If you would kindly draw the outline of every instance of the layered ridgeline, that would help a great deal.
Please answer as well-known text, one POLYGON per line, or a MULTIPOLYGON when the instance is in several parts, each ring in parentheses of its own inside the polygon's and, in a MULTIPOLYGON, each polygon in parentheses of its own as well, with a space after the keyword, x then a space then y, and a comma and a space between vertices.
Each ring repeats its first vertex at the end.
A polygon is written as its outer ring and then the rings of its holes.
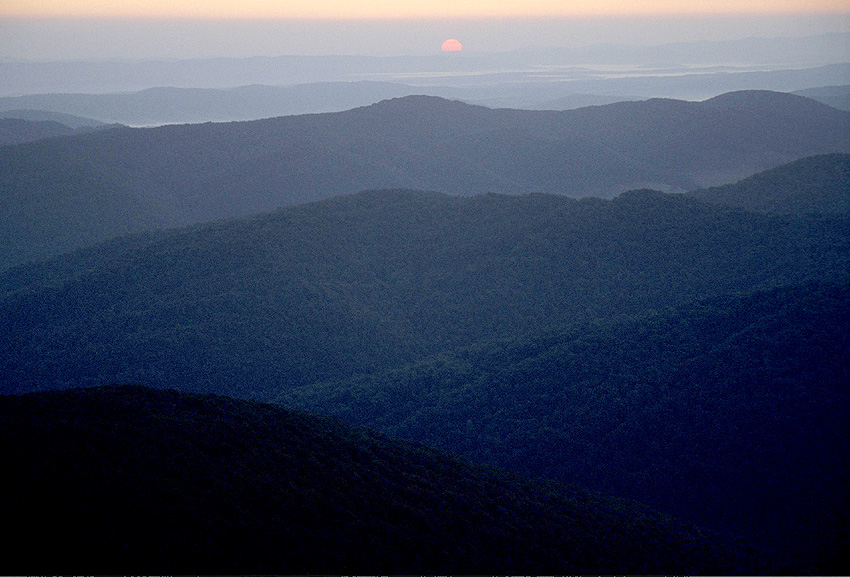
POLYGON ((97 121, 86 119, 64 114, 33 110, 14 110, 12 111, 0 112, 0 146, 26 143, 56 137, 87 133, 118 126, 116 125, 106 125, 97 121))
POLYGON ((35 141, 53 137, 71 135, 77 132, 72 128, 54 121, 35 121, 13 118, 0 118, 0 146, 5 145, 16 144, 35 141))
POLYGON ((795 572, 846 574, 845 545, 850 537, 846 521, 846 489, 850 480, 850 428, 845 420, 850 408, 850 286, 816 283, 700 302, 653 315, 614 323, 603 323, 461 349, 402 368, 347 380, 316 383, 289 391, 278 399, 281 403, 329 415, 463 454, 472 459, 640 500, 698 524, 742 536, 768 552, 768 557, 795 572))
POLYGON ((435 451, 297 412, 221 397, 192 395, 134 387, 113 387, 0 398, 1 459, 4 465, 4 520, 13 529, 3 542, 4 567, 10 571, 209 574, 476 573, 665 573, 730 574, 758 570, 750 561, 707 534, 635 503, 596 495, 564 485, 530 481, 435 451))
POLYGON ((431 97, 411 96, 339 113, 283 117, 249 122, 171 126, 148 129, 120 129, 0 148, 0 267, 53 255, 123 234, 249 214, 365 189, 405 187, 457 194, 545 192, 575 196, 608 196, 636 187, 685 190, 726 183, 807 155, 850 151, 850 114, 799 96, 761 91, 730 93, 700 103, 658 99, 562 111, 495 110, 431 97))
POLYGON ((113 241, 41 264, 17 267, 0 278, 0 391, 16 393, 99 384, 131 383, 285 401, 451 448, 481 460, 646 499, 659 508, 758 542, 778 564, 769 569, 778 573, 847 573, 837 556, 847 535, 843 501, 847 477, 847 336, 850 218, 845 214, 776 215, 754 213, 645 189, 607 200, 544 195, 459 197, 408 191, 368 192, 280 210, 271 214, 113 241))
POLYGON ((840 85, 836 86, 825 86, 801 90, 794 92, 795 94, 816 100, 838 109, 843 110, 850 110, 850 85, 840 85))
POLYGON ((850 213, 850 154, 837 153, 809 157, 757 174, 732 184, 693 191, 691 195, 707 202, 762 212, 795 214, 816 213, 850 213))
POLYGON ((848 216, 770 216, 715 206, 682 196, 637 190, 612 200, 574 199, 551 195, 451 197, 435 193, 386 191, 369 192, 286 209, 274 213, 174 232, 115 241, 42 264, 14 268, 0 278, 0 332, 14 337, 0 340, 0 391, 11 392, 129 382, 164 387, 179 386, 268 400, 294 386, 384 369, 480 340, 530 334, 579 321, 635 314, 704 297, 819 279, 844 279, 850 270, 848 216))
POLYGON ((7 119, 18 119, 39 122, 50 121, 59 123, 73 129, 84 129, 107 128, 114 125, 109 125, 98 120, 60 112, 55 112, 47 110, 24 108, 8 109, 0 111, 0 118, 7 119))

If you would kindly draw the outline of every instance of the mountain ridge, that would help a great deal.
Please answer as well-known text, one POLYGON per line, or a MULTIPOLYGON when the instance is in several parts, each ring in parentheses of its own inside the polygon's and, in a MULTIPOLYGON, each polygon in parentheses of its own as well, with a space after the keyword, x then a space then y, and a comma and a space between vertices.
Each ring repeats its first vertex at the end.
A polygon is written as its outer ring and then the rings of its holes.
POLYGON ((2 342, 2 387, 51 387, 119 380, 164 385, 190 370, 197 385, 214 388, 228 382, 250 397, 332 374, 353 374, 486 337, 533 332, 561 323, 631 313, 708 296, 802 282, 810 278, 841 279, 850 268, 846 216, 770 216, 713 206, 684 196, 642 191, 609 200, 575 199, 551 195, 453 197, 438 193, 376 191, 283 209, 274 213, 120 241, 40 264, 18 267, 0 276, 0 325, 22 338, 2 342))
POLYGON ((733 184, 692 191, 687 194, 703 201, 730 206, 734 206, 753 211, 792 214, 817 213, 850 213, 850 154, 836 154, 807 157, 749 177, 733 184))
POLYGON ((752 561, 713 537, 642 506, 472 465, 446 454, 306 414, 246 401, 124 386, 0 398, 3 463, 12 464, 7 490, 13 495, 4 514, 17 530, 2 544, 7 568, 58 570, 88 569, 98 573, 138 572, 211 573, 411 573, 542 572, 546 570, 603 571, 635 573, 752 570, 752 561), (48 541, 52 555, 31 556, 48 541))
MULTIPOLYGON (((738 179, 800 157, 829 152, 850 152, 850 113, 784 94, 758 93, 759 106, 710 104, 663 100, 608 105, 561 112, 490 109, 428 97, 385 102, 344 112, 286 117, 247 122, 165 126, 148 129, 119 128, 66 139, 0 147, 0 232, 8 236, 0 267, 45 257, 118 235, 258 213, 293 204, 374 188, 404 188, 441 191, 454 194, 547 192, 572 196, 610 196, 633 187, 684 190, 738 179)), ((757 98, 740 92, 734 99, 757 98)))
POLYGON ((850 473, 843 459, 849 450, 843 414, 850 406, 843 384, 850 378, 847 333, 850 323, 850 283, 820 282, 702 300, 641 316, 601 322, 464 347, 403 367, 341 380, 312 383, 284 392, 278 402, 459 453, 473 460, 567 482, 645 502, 702 526, 736 534, 768 551, 768 557, 797 566, 790 572, 843 573, 846 566, 839 553, 848 534, 841 517, 842 489, 850 473))

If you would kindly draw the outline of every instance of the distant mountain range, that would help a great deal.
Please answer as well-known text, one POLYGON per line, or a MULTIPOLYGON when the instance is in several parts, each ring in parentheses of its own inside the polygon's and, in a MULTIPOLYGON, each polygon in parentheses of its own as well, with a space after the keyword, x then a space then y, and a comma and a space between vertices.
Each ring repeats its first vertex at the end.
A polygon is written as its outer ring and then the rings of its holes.
POLYGON ((58 122, 48 121, 33 121, 11 118, 0 118, 0 146, 5 145, 25 143, 60 136, 75 134, 76 130, 58 122))
POLYGON ((11 109, 0 111, 0 119, 18 119, 36 122, 51 121, 59 123, 73 129, 96 128, 102 128, 108 126, 103 122, 92 119, 64 113, 46 110, 30 109, 11 109))
POLYGON ((150 129, 112 129, 81 136, 0 147, 0 229, 6 239, 0 265, 7 267, 26 260, 46 257, 123 234, 250 214, 370 188, 416 188, 457 194, 546 192, 577 196, 609 196, 637 186, 679 191, 726 183, 810 154, 850 151, 850 114, 799 96, 761 91, 732 93, 697 103, 657 99, 559 112, 496 110, 425 96, 406 97, 340 113, 284 117, 251 122, 173 126, 150 129))
POLYGON ((0 63, 0 89, 73 80, 81 86, 177 78, 183 87, 107 95, 51 95, 3 99, 0 121, 0 457, 5 477, 3 565, 10 573, 197 574, 848 574, 850 437, 850 111, 840 110, 850 70, 845 34, 802 39, 763 39, 636 48, 551 49, 417 58, 304 57, 121 63, 0 63), (146 128, 106 125, 95 119, 224 118, 275 113, 288 105, 302 112, 341 105, 345 111, 146 128), (203 90, 223 72, 237 85, 262 74, 324 84, 203 90), (696 93, 749 85, 782 89, 727 92, 700 102, 656 98, 609 103, 626 95, 696 93), (441 94, 427 96, 390 82, 402 69, 441 94), (460 101, 474 94, 492 106, 526 105, 527 110, 489 108, 460 101), (572 105, 595 104, 563 111, 531 109, 572 105))
MULTIPOLYGON (((222 89, 216 88, 183 88, 165 87, 151 88, 136 92, 97 94, 68 94, 56 93, 0 98, 0 108, 22 108, 55 111, 137 126, 166 124, 254 120, 296 114, 335 112, 372 104, 382 100, 424 93, 422 88, 397 83, 360 81, 356 82, 329 82, 283 86, 253 85, 222 89)), ((456 98, 460 91, 456 89, 433 87, 436 96, 456 98)))
POLYGON ((6 469, 4 519, 14 529, 0 545, 7 571, 212 574, 376 574, 603 572, 608 573, 751 573, 759 566, 708 534, 641 505, 553 483, 536 482, 466 462, 449 455, 293 411, 220 397, 191 395, 133 387, 109 388, 0 398, 0 429, 4 435, 0 456, 6 469), (32 554, 49 544, 50 554, 32 554))
MULTIPOLYGON (((0 62, 0 96, 69 92, 84 93, 130 92, 165 86, 183 88, 222 88, 260 84, 274 86, 323 82, 388 81, 416 85, 475 89, 482 98, 500 97, 503 90, 517 88, 526 93, 541 85, 542 76, 575 93, 704 99, 727 91, 758 88, 787 91, 848 83, 848 32, 795 38, 753 38, 716 42, 687 42, 649 46, 634 46, 613 44, 568 48, 537 48, 495 53, 472 52, 378 57, 343 55, 196 59, 192 60, 79 61, 41 62, 12 61, 0 62)), ((564 91, 549 98, 566 96, 564 91)))
POLYGON ((850 85, 842 85, 840 86, 831 86, 819 87, 796 91, 795 94, 814 99, 841 110, 850 110, 850 85))
MULTIPOLYGON (((545 194, 456 196, 406 190, 361 192, 238 219, 121 238, 0 273, 0 393, 20 393, 128 383, 286 403, 456 451, 478 461, 639 500, 765 552, 759 573, 844 574, 843 544, 848 538, 843 505, 847 487, 848 335, 850 331, 850 214, 824 209, 824 199, 847 195, 847 154, 828 154, 796 161, 720 190, 680 194, 635 189, 609 200, 545 194)), ((85 539, 121 538, 96 531, 117 511, 196 536, 195 513, 223 512, 204 526, 238 527, 258 521, 275 536, 279 526, 262 515, 287 515, 260 498, 238 499, 287 483, 301 503, 303 484, 256 472, 260 462, 285 472, 289 463, 259 455, 246 476, 234 465, 238 490, 213 493, 182 478, 178 470, 209 470, 211 452, 187 448, 178 432, 203 433, 204 422, 216 423, 207 442, 225 462, 256 453, 221 441, 220 430, 242 436, 219 418, 232 401, 216 401, 189 415, 173 406, 198 406, 198 398, 134 390, 130 413, 119 396, 89 404, 104 392, 26 398, 53 406, 45 422, 62 423, 58 410, 75 425, 44 427, 31 404, 6 405, 21 439, 38 430, 31 445, 14 442, 15 470, 50 461, 37 484, 19 481, 38 495, 54 495, 45 507, 72 516, 77 502, 95 514, 94 528, 76 532, 70 550, 88 551, 85 539), (138 421, 154 423, 151 443, 119 445, 152 461, 139 470, 167 472, 150 486, 125 466, 105 470, 98 464, 116 461, 65 450, 65 442, 115 455, 117 423, 134 423, 126 438, 149 433, 138 421), (83 463, 74 482, 55 485, 65 457, 83 463), (73 416, 79 402, 110 421, 73 416), (106 500, 92 476, 118 488, 106 500), (269 485, 238 484, 247 479, 271 479, 269 485), (186 495, 207 495, 211 501, 184 501, 186 495), (162 434, 162 414, 175 416, 162 434)), ((363 125, 373 126, 369 156, 398 147, 422 162, 411 141, 459 142, 458 130, 492 128, 492 118, 537 118, 535 112, 495 111, 429 98, 400 100, 336 115, 151 130, 121 129, 2 148, 2 153, 48 151, 89 188, 99 183, 82 169, 116 166, 102 160, 119 151, 132 160, 169 151, 128 145, 127 136, 163 134, 199 143, 267 128, 265 139, 237 140, 174 184, 187 188, 197 176, 214 173, 222 160, 264 149, 285 122, 294 122, 306 141, 331 126, 356 143, 363 125)), ((315 502, 333 504, 294 532, 311 556, 351 567, 398 527, 378 523, 373 509, 342 506, 352 501, 320 459, 335 449, 313 443, 296 458, 315 502), (317 526, 333 531, 334 543, 350 539, 349 528, 327 523, 338 513, 367 523, 357 547, 321 557, 317 526)), ((654 126, 653 105, 695 129, 697 114, 736 110, 739 124, 771 108, 784 128, 765 135, 776 143, 801 105, 833 122, 844 114, 797 96, 746 92, 698 104, 663 101, 614 106, 654 126)), ((422 549, 402 549, 407 568, 429 571, 418 559, 455 559, 453 552, 507 550, 504 567, 531 571, 547 564, 517 567, 507 541, 526 547, 523 539, 458 532, 461 549, 446 549, 432 532, 412 521, 399 534, 423 534, 422 549)), ((417 510, 393 488, 385 494, 392 519, 440 518, 439 497, 423 496, 417 510)), ((26 518, 29 500, 15 514, 22 537, 63 525, 44 512, 26 518)), ((267 435, 253 406, 240 405, 240 424, 251 423, 252 447, 267 435)), ((670 558, 661 533, 629 560, 670 558)), ((523 558, 546 559, 564 547, 529 532, 530 541, 546 544, 523 558)), ((169 551, 170 538, 147 530, 142 551, 169 551)), ((531 503, 516 513, 546 528, 550 519, 531 503)), ((180 175, 188 155, 157 166, 180 175)), ((253 559, 268 559, 265 544, 250 542, 253 559)), ((466 486, 464 496, 481 490, 478 482, 466 486)), ((233 537, 223 529, 210 544, 233 537)), ((257 560, 256 571, 278 567, 257 560)), ((306 567, 297 557, 286 568, 306 567)), ((419 462, 404 451, 401 462, 419 462)), ((159 569, 139 562, 138 571, 159 569)))
POLYGON ((39 121, 16 118, 0 118, 0 146, 25 143, 62 136, 87 133, 103 128, 95 126, 84 126, 77 128, 73 128, 63 123, 51 120, 39 121))
MULTIPOLYGON (((629 73, 601 73, 579 67, 556 69, 550 74, 565 74, 570 77, 561 80, 519 79, 492 80, 482 84, 447 85, 434 78, 432 83, 413 83, 404 78, 390 82, 377 73, 374 80, 356 80, 279 85, 256 84, 227 88, 154 87, 138 91, 114 93, 49 93, 0 97, 0 110, 35 109, 95 118, 104 122, 143 126, 177 123, 253 120, 285 115, 334 112, 372 104, 382 100, 413 95, 427 95, 460 100, 468 103, 496 108, 512 108, 542 110, 568 110, 582 107, 648 99, 655 96, 700 100, 730 91, 765 89, 785 92, 845 82, 850 78, 850 64, 799 70, 742 69, 721 67, 693 70, 686 67, 643 70, 629 73)), ((819 92, 804 91, 803 95, 820 101, 819 92)), ((840 100, 825 94, 827 104, 840 104, 840 100)))

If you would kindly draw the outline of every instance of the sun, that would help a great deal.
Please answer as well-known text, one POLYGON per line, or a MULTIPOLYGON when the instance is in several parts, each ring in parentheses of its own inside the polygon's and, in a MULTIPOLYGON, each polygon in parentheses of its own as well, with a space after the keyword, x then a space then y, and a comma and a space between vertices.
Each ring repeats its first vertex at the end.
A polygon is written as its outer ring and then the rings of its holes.
POLYGON ((448 39, 443 42, 441 49, 444 52, 457 52, 462 50, 462 44, 458 40, 451 38, 453 39, 448 39))

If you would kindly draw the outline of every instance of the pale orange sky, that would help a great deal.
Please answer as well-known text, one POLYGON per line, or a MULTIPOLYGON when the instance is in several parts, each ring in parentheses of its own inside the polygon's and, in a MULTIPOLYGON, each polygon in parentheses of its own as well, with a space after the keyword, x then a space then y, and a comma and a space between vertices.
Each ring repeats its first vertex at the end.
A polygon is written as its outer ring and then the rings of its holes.
POLYGON ((474 18, 613 16, 652 15, 687 15, 813 13, 850 13, 849 0, 642 0, 511 0, 378 0, 253 0, 249 2, 227 0, 0 0, 0 17, 104 17, 245 19, 266 18, 297 19, 474 18))

